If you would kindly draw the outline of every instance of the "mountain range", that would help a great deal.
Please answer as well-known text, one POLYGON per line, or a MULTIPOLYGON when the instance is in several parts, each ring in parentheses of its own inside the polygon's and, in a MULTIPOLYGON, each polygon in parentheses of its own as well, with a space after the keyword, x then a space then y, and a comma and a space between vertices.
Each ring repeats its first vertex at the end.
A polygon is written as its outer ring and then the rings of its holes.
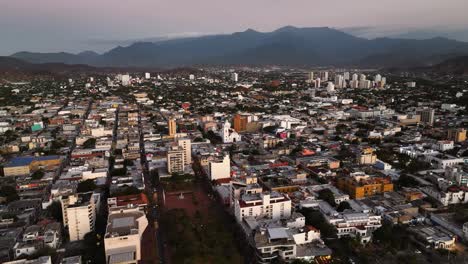
POLYGON ((447 59, 459 56, 468 55, 468 43, 439 37, 428 39, 384 38, 368 39, 359 37, 334 29, 326 27, 302 28, 287 26, 271 32, 259 32, 251 29, 241 32, 230 34, 183 38, 153 42, 138 42, 125 47, 119 46, 102 54, 89 51, 76 54, 62 52, 58 53, 43 53, 21 52, 16 53, 10 56, 32 63, 50 63, 83 64, 102 67, 160 67, 165 68, 202 65, 280 65, 303 66, 322 66, 389 67, 410 67, 435 65, 447 59))

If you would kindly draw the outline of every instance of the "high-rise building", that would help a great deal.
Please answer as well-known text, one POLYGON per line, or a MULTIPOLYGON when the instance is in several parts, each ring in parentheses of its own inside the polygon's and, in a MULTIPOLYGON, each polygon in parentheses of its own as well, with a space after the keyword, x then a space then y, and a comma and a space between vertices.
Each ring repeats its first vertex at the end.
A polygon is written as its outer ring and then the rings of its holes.
POLYGON ((360 81, 368 79, 367 78, 365 74, 364 74, 360 74, 359 79, 360 81))
POLYGON ((452 140, 457 143, 465 141, 466 139, 467 130, 463 128, 457 128, 453 129, 449 129, 447 135, 449 140, 452 140))
POLYGON ((421 122, 425 123, 431 126, 433 125, 434 121, 435 110, 431 108, 423 108, 417 110, 416 113, 417 114, 421 116, 421 122))
POLYGON ((247 128, 248 121, 248 117, 247 116, 243 116, 239 114, 236 114, 233 119, 234 127, 233 127, 237 132, 241 132, 246 130, 247 128))
POLYGON ((358 76, 355 72, 352 76, 352 81, 357 81, 358 80, 358 76))
POLYGON ((364 80, 360 80, 359 83, 359 88, 367 89, 371 87, 371 83, 370 80, 362 79, 364 80))
POLYGON ((195 80, 195 75, 191 74, 189 76, 189 80, 195 80))
POLYGON ((192 156, 192 151, 191 140, 188 138, 178 138, 177 141, 178 146, 182 147, 182 148, 184 151, 184 157, 185 165, 189 165, 192 163, 192 159, 191 154, 192 156))
POLYGON ((348 72, 344 72, 343 76, 344 78, 344 80, 350 80, 350 73, 348 72))
POLYGON ((127 86, 130 85, 130 75, 126 74, 128 75, 122 75, 121 78, 121 82, 123 86, 127 86))
POLYGON ((329 75, 328 71, 321 71, 320 74, 320 79, 324 81, 328 81, 329 77, 329 75))
POLYGON ((332 82, 328 82, 326 90, 328 91, 326 92, 334 92, 335 90, 335 86, 332 82))
POLYGON ((382 78, 383 77, 379 74, 377 74, 376 76, 375 74, 374 81, 376 83, 377 83, 381 82, 382 78))
POLYGON ((315 88, 319 88, 321 85, 321 79, 319 78, 318 77, 315 81, 315 85, 314 86, 315 88))
POLYGON ((185 168, 185 162, 184 158, 185 152, 183 148, 179 146, 172 146, 167 152, 167 169, 169 174, 176 173, 183 173, 185 168))
POLYGON ((175 136, 177 129, 176 120, 172 118, 171 117, 168 121, 168 126, 169 136, 171 137, 175 136))
POLYGON ((141 261, 142 249, 141 251, 142 237, 148 225, 148 221, 144 212, 137 207, 130 207, 123 209, 110 209, 107 224, 106 232, 104 238, 105 253, 106 259, 106 263, 137 263, 141 261))
POLYGON ((151 74, 148 72, 146 72, 145 75, 145 79, 150 79, 151 78, 151 74))
POLYGON ((234 72, 234 73, 231 74, 231 80, 234 82, 238 82, 238 74, 234 72))
POLYGON ((88 192, 86 193, 79 193, 67 196, 62 196, 61 200, 63 220, 64 226, 68 227, 69 236, 71 241, 82 240, 86 234, 94 230, 95 226, 97 208, 99 208, 100 200, 100 196, 98 193, 88 192))
POLYGON ((309 72, 308 75, 308 79, 306 79, 310 82, 313 82, 314 80, 314 72, 309 72))
POLYGON ((338 88, 344 88, 345 86, 345 80, 343 76, 341 75, 336 75, 335 78, 335 87, 338 88))

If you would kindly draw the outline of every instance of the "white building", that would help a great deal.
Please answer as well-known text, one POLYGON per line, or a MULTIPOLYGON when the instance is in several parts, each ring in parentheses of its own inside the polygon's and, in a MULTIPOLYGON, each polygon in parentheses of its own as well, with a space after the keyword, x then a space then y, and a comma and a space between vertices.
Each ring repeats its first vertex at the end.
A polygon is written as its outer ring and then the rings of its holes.
POLYGON ((315 81, 314 86, 315 88, 319 88, 321 85, 321 79, 319 78, 318 77, 315 81))
POLYGON ((97 211, 99 207, 100 201, 100 195, 97 193, 88 192, 86 193, 78 193, 73 195, 67 196, 62 196, 61 201, 64 226, 67 226, 69 231, 70 241, 75 241, 84 239, 84 235, 94 230, 96 218, 97 211))
POLYGON ((137 208, 130 208, 126 209, 109 210, 108 222, 105 236, 104 237, 104 242, 106 259, 106 263, 138 263, 141 259, 141 242, 143 234, 148 225, 148 221, 144 212, 141 211, 137 208))
POLYGON ((221 135, 220 135, 223 141, 223 143, 231 143, 241 141, 241 136, 233 129, 231 129, 231 125, 229 121, 226 120, 221 131, 221 135))
POLYGON ((327 89, 326 87, 327 92, 334 92, 335 90, 335 86, 332 82, 328 82, 327 89))
POLYGON ((258 218, 264 218, 276 220, 283 219, 288 219, 291 215, 291 200, 287 197, 280 193, 276 192, 270 192, 272 193, 252 194, 246 194, 242 195, 241 199, 236 201, 234 210, 237 221, 240 222, 247 216, 258 218))
POLYGON ((463 204, 468 202, 468 193, 465 191, 457 187, 452 187, 447 190, 448 191, 442 192, 444 191, 439 191, 431 187, 424 187, 420 189, 426 194, 437 200, 442 204, 445 206, 447 206, 451 204, 463 204))
POLYGON ((345 86, 345 80, 343 76, 341 75, 336 75, 335 78, 335 83, 334 83, 337 88, 344 88, 345 86))
POLYGON ((223 155, 225 156, 221 159, 210 160, 209 163, 208 169, 208 173, 210 180, 227 179, 231 177, 230 172, 230 160, 229 155, 223 155))
POLYGON ((183 173, 185 169, 185 162, 184 155, 185 157, 185 152, 183 148, 179 146, 172 146, 170 150, 168 150, 167 155, 167 170, 169 174, 176 173, 183 173))
POLYGON ((151 78, 151 74, 148 72, 146 72, 145 75, 145 79, 150 79, 151 78))
POLYGON ((184 164, 186 165, 190 165, 192 162, 192 150, 191 139, 187 138, 178 138, 177 141, 178 146, 182 147, 182 148, 184 151, 184 164))
POLYGON ((234 72, 234 73, 231 74, 231 80, 234 82, 238 82, 238 74, 234 72))
POLYGON ((440 151, 445 151, 450 150, 454 148, 454 142, 449 140, 440 140, 442 141, 437 141, 437 143, 433 145, 433 149, 440 151))
POLYGON ((123 86, 129 86, 130 84, 130 75, 126 74, 128 75, 121 75, 121 82, 123 86))

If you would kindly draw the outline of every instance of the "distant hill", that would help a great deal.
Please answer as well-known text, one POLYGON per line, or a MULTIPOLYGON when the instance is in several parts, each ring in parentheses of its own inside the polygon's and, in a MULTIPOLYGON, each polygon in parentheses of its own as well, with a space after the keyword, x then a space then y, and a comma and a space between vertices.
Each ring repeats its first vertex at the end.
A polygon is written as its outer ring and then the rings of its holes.
POLYGON ((459 56, 461 57, 457 57, 449 59, 443 62, 432 67, 433 72, 434 71, 448 73, 459 74, 468 75, 468 56, 459 56))
POLYGON ((93 52, 85 52, 77 54, 65 53, 42 53, 20 52, 11 56, 34 63, 44 63, 57 62, 71 64, 87 64, 95 66, 126 67, 173 67, 207 65, 283 65, 316 66, 400 67, 429 66, 434 65, 454 56, 468 55, 468 43, 442 38, 435 38, 423 40, 380 38, 370 40, 353 36, 338 30, 325 27, 309 28, 298 28, 289 26, 270 32, 259 32, 251 29, 231 34, 185 38, 154 42, 139 42, 126 47, 117 47, 101 55, 93 52))
POLYGON ((7 72, 11 73, 15 72, 20 73, 32 73, 30 74, 39 73, 46 73, 55 74, 75 72, 88 72, 97 71, 98 68, 87 65, 70 64, 60 63, 41 63, 39 64, 27 62, 23 60, 11 57, 0 57, 0 73, 5 73, 7 72))

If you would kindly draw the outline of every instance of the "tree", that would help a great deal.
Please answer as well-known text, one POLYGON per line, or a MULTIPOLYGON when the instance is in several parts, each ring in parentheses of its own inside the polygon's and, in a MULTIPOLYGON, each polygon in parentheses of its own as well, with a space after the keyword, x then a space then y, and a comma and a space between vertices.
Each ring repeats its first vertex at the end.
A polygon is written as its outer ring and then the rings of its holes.
POLYGON ((413 177, 406 175, 401 175, 396 182, 397 185, 401 187, 416 187, 419 185, 418 181, 413 178, 413 177))
POLYGON ((77 188, 77 192, 87 192, 94 191, 97 187, 96 185, 92 179, 88 179, 88 180, 83 181, 79 183, 77 188))
POLYGON ((352 209, 349 203, 345 201, 341 202, 338 206, 337 210, 338 212, 342 212, 347 209, 352 209))
POLYGON ((15 187, 8 185, 4 185, 0 187, 0 196, 2 197, 6 197, 6 202, 8 203, 19 199, 19 197, 16 191, 15 187))
POLYGON ((106 263, 104 249, 102 239, 102 237, 94 232, 90 232, 84 235, 83 243, 84 247, 83 252, 83 257, 85 260, 84 264, 85 263, 89 263, 85 261, 90 261, 90 263, 106 263))
POLYGON ((140 194, 142 191, 137 188, 133 186, 125 186, 120 188, 111 194, 112 197, 121 196, 132 195, 136 194, 140 194))
POLYGON ((42 178, 45 174, 43 170, 41 169, 40 169, 36 171, 31 175, 31 178, 34 180, 38 180, 42 179, 42 178))
POLYGON ((84 142, 82 146, 87 149, 88 148, 94 148, 96 143, 96 139, 94 138, 90 138, 88 139, 84 142))
POLYGON ((313 226, 320 230, 322 236, 326 238, 336 238, 337 236, 337 232, 336 228, 328 223, 322 214, 322 213, 316 210, 308 208, 303 209, 299 211, 306 217, 306 224, 309 225, 313 226))
POLYGON ((52 202, 47 208, 47 215, 53 218, 58 222, 62 222, 63 220, 62 207, 60 202, 56 201, 52 202))
POLYGON ((331 205, 331 206, 335 207, 336 205, 335 198, 333 193, 330 189, 326 188, 328 189, 323 189, 318 192, 318 198, 325 201, 331 205))

